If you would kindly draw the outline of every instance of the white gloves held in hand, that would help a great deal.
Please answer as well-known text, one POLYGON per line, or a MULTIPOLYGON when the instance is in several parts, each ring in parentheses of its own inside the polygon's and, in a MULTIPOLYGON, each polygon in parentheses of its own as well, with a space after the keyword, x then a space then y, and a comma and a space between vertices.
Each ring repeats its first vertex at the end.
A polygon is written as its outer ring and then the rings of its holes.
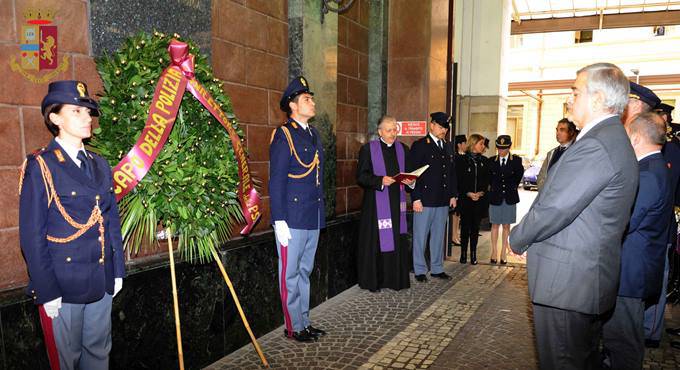
POLYGON ((279 244, 285 247, 289 246, 288 245, 288 241, 293 238, 292 237, 286 221, 279 220, 281 221, 275 221, 274 230, 275 228, 275 235, 277 240, 279 244))
POLYGON ((59 313, 59 309, 61 308, 62 304, 62 297, 59 297, 51 301, 44 303, 43 306, 47 316, 51 319, 58 317, 59 313))

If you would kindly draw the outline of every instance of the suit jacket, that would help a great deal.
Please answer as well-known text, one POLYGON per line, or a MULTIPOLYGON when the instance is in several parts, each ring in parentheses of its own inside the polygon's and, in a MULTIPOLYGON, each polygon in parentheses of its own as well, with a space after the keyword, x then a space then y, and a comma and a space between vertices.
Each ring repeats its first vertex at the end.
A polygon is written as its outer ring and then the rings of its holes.
POLYGON ((269 187, 271 218, 271 224, 278 220, 286 221, 290 228, 308 230, 319 229, 325 227, 325 215, 323 185, 323 146, 319 132, 310 125, 311 135, 291 118, 283 126, 273 130, 270 148, 270 170, 269 187), (310 171, 305 165, 311 164, 318 152, 318 166, 310 171), (293 147, 290 146, 282 127, 286 128, 290 134, 293 147))
POLYGON ((411 147, 409 158, 408 171, 412 171, 426 165, 431 166, 417 179, 415 187, 411 194, 412 201, 420 200, 425 207, 438 207, 449 206, 450 198, 457 197, 457 182, 455 173, 454 152, 451 145, 443 144, 443 149, 440 149, 429 135, 416 141, 411 147))
POLYGON ((631 213, 638 183, 638 167, 636 158, 619 117, 615 116, 601 121, 570 147, 553 167, 531 208, 522 220, 510 233, 510 246, 515 253, 522 253, 528 249, 527 264, 529 290, 533 303, 590 314, 601 314, 612 308, 615 302, 619 283, 621 242, 631 213))
POLYGON ((537 186, 538 190, 540 190, 545 182, 547 175, 549 164, 552 159, 552 158, 556 151, 560 146, 557 146, 549 151, 546 155, 546 157, 541 166, 541 170, 540 168, 539 173, 537 176, 537 186))
POLYGON ((652 298, 658 298, 662 287, 669 230, 672 213, 672 197, 670 172, 661 153, 657 153, 642 159, 639 163, 639 186, 633 210, 621 251, 621 276, 618 296, 647 299, 652 298))
POLYGON ((36 304, 42 304, 59 297, 66 303, 89 303, 101 299, 105 292, 113 294, 114 279, 126 276, 119 215, 114 193, 111 168, 103 158, 89 152, 95 178, 91 181, 80 167, 76 165, 56 141, 52 141, 46 149, 28 156, 20 197, 19 224, 20 242, 29 272, 28 294, 36 304), (101 256, 100 234, 97 223, 79 237, 67 243, 48 242, 47 236, 65 238, 78 231, 66 221, 58 209, 54 200, 48 205, 47 194, 37 156, 43 158, 50 171, 56 192, 66 212, 78 223, 86 224, 97 202, 104 218, 105 239, 104 264, 98 263, 101 256))
POLYGON ((497 155, 489 159, 490 179, 490 190, 488 195, 489 203, 493 205, 501 205, 503 200, 508 204, 517 204, 519 201, 518 187, 523 177, 524 170, 521 157, 515 155, 509 154, 506 165, 501 167, 500 159, 497 155))

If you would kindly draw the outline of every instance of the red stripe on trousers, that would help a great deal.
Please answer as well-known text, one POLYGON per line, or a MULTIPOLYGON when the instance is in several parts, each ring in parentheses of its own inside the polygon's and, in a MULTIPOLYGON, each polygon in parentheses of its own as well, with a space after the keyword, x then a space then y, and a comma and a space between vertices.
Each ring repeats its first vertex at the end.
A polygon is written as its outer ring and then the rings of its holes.
POLYGON ((58 370, 60 369, 58 352, 55 339, 54 334, 52 323, 52 319, 48 317, 44 308, 43 305, 39 305, 39 310, 41 326, 43 331, 46 348, 51 369, 54 370, 58 370))
POLYGON ((293 331, 291 320, 287 305, 287 295, 288 297, 286 282, 287 258, 287 246, 280 245, 282 265, 281 271, 280 282, 280 292, 284 317, 284 321, 289 337, 292 337, 293 331))

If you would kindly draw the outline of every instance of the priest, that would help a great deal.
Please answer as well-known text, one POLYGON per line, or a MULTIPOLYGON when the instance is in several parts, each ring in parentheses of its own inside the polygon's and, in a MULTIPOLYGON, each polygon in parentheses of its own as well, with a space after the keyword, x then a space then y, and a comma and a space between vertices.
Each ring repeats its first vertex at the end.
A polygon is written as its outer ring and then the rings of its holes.
POLYGON ((357 254, 358 260, 358 283, 361 288, 376 292, 383 288, 398 290, 409 287, 410 254, 408 250, 406 216, 406 187, 414 187, 415 179, 395 181, 394 176, 401 172, 405 172, 408 154, 408 147, 397 140, 397 123, 393 117, 385 116, 379 121, 378 132, 380 138, 362 146, 359 153, 357 176, 357 182, 364 190, 357 254))

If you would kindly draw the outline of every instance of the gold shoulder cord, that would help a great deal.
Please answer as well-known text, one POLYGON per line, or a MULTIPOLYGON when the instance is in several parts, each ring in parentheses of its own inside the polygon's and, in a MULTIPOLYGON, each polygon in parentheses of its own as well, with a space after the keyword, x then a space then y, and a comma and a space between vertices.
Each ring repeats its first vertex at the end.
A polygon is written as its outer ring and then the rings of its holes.
MULTIPOLYGON (((71 226, 78 230, 73 234, 64 238, 60 238, 47 235, 47 239, 52 242, 63 244, 68 243, 78 238, 91 228, 95 223, 99 223, 99 239, 101 247, 101 256, 99 260, 100 265, 104 263, 105 249, 105 243, 103 219, 99 205, 99 196, 96 197, 96 203, 88 220, 85 224, 81 224, 75 221, 67 212, 64 208, 54 187, 51 173, 47 165, 42 157, 39 155, 35 157, 40 167, 43 180, 47 195, 48 205, 48 209, 53 200, 62 216, 71 226)), ((27 161, 25 160, 20 170, 19 194, 21 194, 27 161)))
POLYGON ((309 164, 305 164, 299 157, 293 144, 293 141, 290 132, 286 127, 282 126, 281 128, 283 132, 286 137, 291 153, 295 158, 300 165, 308 169, 305 173, 297 175, 292 174, 288 174, 288 177, 298 179, 303 178, 309 175, 312 170, 316 169, 316 183, 317 187, 320 184, 319 179, 319 166, 318 168, 319 161, 318 150, 316 151, 313 160, 309 164))

